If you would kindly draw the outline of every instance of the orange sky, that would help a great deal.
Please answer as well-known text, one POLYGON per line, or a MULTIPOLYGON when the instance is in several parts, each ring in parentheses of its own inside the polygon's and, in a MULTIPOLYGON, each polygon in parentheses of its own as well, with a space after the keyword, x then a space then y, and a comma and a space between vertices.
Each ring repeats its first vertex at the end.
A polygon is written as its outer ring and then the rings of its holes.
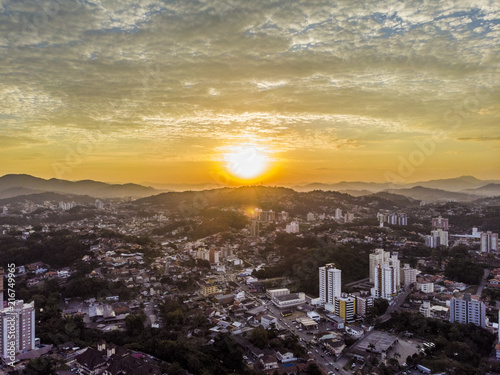
POLYGON ((500 179, 499 86, 500 7, 496 2, 413 2, 377 1, 377 7, 345 0, 331 4, 254 1, 179 2, 133 1, 85 3, 67 2, 50 11, 24 0, 8 1, 0 11, 0 52, 2 85, 0 89, 0 174, 26 173, 45 178, 81 179, 156 184, 181 183, 217 183, 216 173, 227 172, 231 152, 242 146, 256 160, 266 159, 266 173, 240 183, 288 184, 344 181, 407 182, 470 175, 483 179, 500 179), (36 18, 39 22, 28 32, 22 21, 36 18))

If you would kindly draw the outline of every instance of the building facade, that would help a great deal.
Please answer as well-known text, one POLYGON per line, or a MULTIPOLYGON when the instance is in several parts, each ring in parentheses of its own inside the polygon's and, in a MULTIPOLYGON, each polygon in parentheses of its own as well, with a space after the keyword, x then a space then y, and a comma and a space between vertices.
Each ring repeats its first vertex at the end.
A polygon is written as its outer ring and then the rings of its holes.
POLYGON ((7 307, 0 310, 0 345, 2 358, 6 358, 10 357, 10 353, 8 353, 8 349, 10 342, 9 333, 15 333, 15 347, 16 353, 23 353, 35 349, 35 318, 34 301, 30 303, 25 303, 21 300, 16 300, 12 309, 11 307, 7 307), (13 324, 15 328, 11 328, 13 324))
POLYGON ((331 263, 326 265, 323 267, 319 267, 319 289, 320 299, 322 304, 328 304, 335 305, 335 299, 341 296, 341 270, 336 268, 335 264, 331 263))
POLYGON ((466 293, 462 299, 452 298, 450 302, 450 322, 456 322, 465 324, 469 324, 469 323, 485 328, 486 324, 485 320, 486 318, 486 313, 485 304, 480 301, 472 299, 470 294, 466 293))

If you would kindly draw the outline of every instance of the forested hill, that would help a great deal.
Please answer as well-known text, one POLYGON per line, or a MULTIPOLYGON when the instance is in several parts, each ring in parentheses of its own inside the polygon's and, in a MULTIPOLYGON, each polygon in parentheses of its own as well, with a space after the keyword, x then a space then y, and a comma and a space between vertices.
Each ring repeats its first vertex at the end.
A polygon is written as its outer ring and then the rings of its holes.
POLYGON ((251 186, 250 187, 228 188, 216 189, 203 191, 171 192, 136 200, 134 204, 141 208, 160 207, 194 213, 206 208, 226 208, 249 209, 257 207, 278 212, 284 210, 293 214, 306 214, 310 212, 331 212, 332 208, 347 209, 353 205, 368 206, 378 209, 398 209, 418 205, 418 201, 402 196, 394 194, 378 194, 356 197, 346 194, 333 191, 323 191, 297 192, 289 188, 277 187, 251 186))

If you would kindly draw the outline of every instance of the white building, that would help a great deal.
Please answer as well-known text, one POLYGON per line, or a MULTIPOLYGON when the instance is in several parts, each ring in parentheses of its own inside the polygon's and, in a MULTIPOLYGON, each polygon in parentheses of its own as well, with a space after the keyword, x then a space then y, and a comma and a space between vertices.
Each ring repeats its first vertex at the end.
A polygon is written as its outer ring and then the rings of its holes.
POLYGON ((335 211, 335 219, 338 220, 342 218, 343 217, 342 212, 343 211, 339 208, 338 207, 335 211))
POLYGON ((291 223, 286 225, 286 229, 285 229, 287 233, 299 233, 299 223, 296 221, 292 221, 291 223))
POLYGON ((424 301, 423 302, 421 306, 420 305, 419 311, 424 317, 429 318, 431 317, 431 308, 430 301, 426 301, 428 300, 424 301))
POLYGON ((434 293, 434 283, 432 282, 426 282, 422 283, 418 283, 417 285, 417 288, 423 293, 434 293))
POLYGON ((309 212, 307 215, 307 216, 306 220, 309 221, 313 221, 315 220, 315 216, 314 213, 309 212))
POLYGON ((394 254, 387 262, 381 265, 377 265, 375 268, 374 285, 371 291, 373 297, 377 297, 382 298, 389 300, 393 298, 396 295, 400 288, 400 262, 397 257, 397 254, 394 254))
POLYGON ((309 311, 308 313, 307 311, 307 316, 317 322, 319 322, 321 317, 320 316, 317 312, 313 311, 309 311))
POLYGON ((277 324, 278 322, 276 317, 267 315, 263 315, 261 318, 261 325, 265 328, 267 329, 271 327, 272 324, 274 324, 277 329, 278 324, 277 324))
POLYGON ((485 253, 489 253, 498 250, 498 233, 493 233, 489 231, 487 232, 482 232, 480 236, 481 250, 481 252, 485 253))
POLYGON ((295 294, 281 295, 277 296, 273 298, 272 299, 273 304, 278 308, 282 309, 283 308, 288 308, 298 306, 305 303, 305 294, 303 293, 293 293, 295 294))
POLYGON ((430 232, 432 233, 426 237, 425 242, 426 240, 426 246, 433 248, 435 248, 441 245, 442 246, 448 246, 448 232, 441 229, 437 229, 430 232))
POLYGON ((341 270, 336 268, 335 264, 331 263, 326 265, 323 267, 319 267, 319 289, 320 299, 322 304, 326 304, 335 305, 335 299, 341 297, 341 270))
POLYGON ((344 216, 344 222, 347 223, 348 223, 353 221, 355 216, 354 215, 353 213, 346 213, 344 216))
POLYGON ((290 290, 287 288, 283 288, 279 289, 269 289, 266 291, 266 295, 271 299, 278 296, 291 294, 290 293, 290 290))
POLYGON ((369 255, 369 261, 370 273, 369 280, 373 283, 375 279, 375 268, 379 265, 380 265, 384 264, 388 262, 390 258, 390 252, 386 252, 382 249, 378 248, 380 249, 375 249, 374 253, 369 255))
POLYGON ((104 203, 98 199, 95 202, 95 207, 98 209, 103 209, 104 207, 104 203))
POLYGON ((0 355, 8 362, 10 362, 11 354, 8 350, 12 340, 9 336, 9 332, 14 333, 15 341, 15 354, 23 353, 35 349, 35 318, 34 301, 26 304, 21 300, 16 300, 13 307, 7 307, 0 310, 0 345, 1 351, 0 355))
POLYGON ((486 315, 485 304, 480 301, 472 299, 470 294, 466 293, 462 299, 452 298, 450 302, 450 322, 456 322, 466 324, 470 323, 481 327, 485 328, 486 324, 486 315))
POLYGON ((417 270, 413 268, 411 268, 409 264, 405 264, 403 268, 401 270, 401 281, 404 286, 408 286, 416 282, 417 270))

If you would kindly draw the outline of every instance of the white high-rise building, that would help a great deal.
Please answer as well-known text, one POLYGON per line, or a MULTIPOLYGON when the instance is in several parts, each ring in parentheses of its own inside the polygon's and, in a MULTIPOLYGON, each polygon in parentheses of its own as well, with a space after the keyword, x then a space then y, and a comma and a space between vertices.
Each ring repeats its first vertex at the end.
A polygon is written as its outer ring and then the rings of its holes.
POLYGON ((428 236, 426 236, 425 242, 427 247, 435 248, 441 245, 444 246, 448 246, 448 232, 441 229, 437 229, 430 232, 432 233, 428 236))
POLYGON ((26 304, 21 300, 16 300, 13 307, 14 308, 8 307, 0 309, 0 349, 2 358, 6 359, 6 362, 10 362, 11 354, 8 349, 11 345, 11 341, 15 341, 15 348, 16 354, 26 352, 35 348, 35 318, 34 301, 26 304), (14 340, 11 339, 9 333, 14 333, 14 340))
POLYGON ((338 207, 335 211, 335 219, 337 219, 337 220, 342 218, 343 217, 342 212, 343 211, 339 208, 338 207))
POLYGON ((486 324, 485 320, 486 316, 485 304, 480 301, 472 299, 470 294, 466 293, 462 299, 452 298, 450 302, 450 322, 456 322, 466 324, 470 323, 481 327, 485 328, 486 324))
POLYGON ((385 299, 390 300, 396 295, 398 288, 396 283, 396 279, 395 275, 400 272, 398 268, 397 270, 393 267, 386 263, 386 264, 375 266, 375 275, 374 286, 371 290, 372 296, 377 298, 381 298, 385 299))
POLYGON ((369 263, 370 273, 369 280, 373 283, 375 279, 375 267, 379 265, 381 265, 388 262, 390 258, 390 252, 386 252, 382 249, 378 248, 380 249, 375 249, 374 253, 369 255, 369 263))
POLYGON ((493 233, 490 231, 486 232, 482 232, 480 236, 481 250, 481 252, 485 253, 489 253, 493 251, 497 251, 498 249, 498 233, 493 233))
POLYGON ((411 284, 416 282, 417 270, 413 268, 411 268, 409 264, 405 264, 403 268, 401 268, 401 281, 404 286, 408 286, 411 284))
POLYGON ((397 254, 393 254, 387 261, 382 264, 377 264, 373 270, 374 282, 373 280, 374 286, 371 291, 372 296, 391 300, 400 288, 401 280, 400 262, 397 254))
POLYGON ((296 221, 292 221, 291 223, 286 225, 286 229, 285 229, 287 233, 299 233, 299 223, 296 221))
POLYGON ((335 299, 341 297, 341 270, 336 268, 335 264, 331 263, 326 265, 323 267, 319 267, 319 286, 320 300, 322 304, 329 304, 335 306, 335 299))
POLYGON ((95 207, 98 209, 102 209, 104 208, 104 204, 101 200, 97 199, 95 202, 95 207))

